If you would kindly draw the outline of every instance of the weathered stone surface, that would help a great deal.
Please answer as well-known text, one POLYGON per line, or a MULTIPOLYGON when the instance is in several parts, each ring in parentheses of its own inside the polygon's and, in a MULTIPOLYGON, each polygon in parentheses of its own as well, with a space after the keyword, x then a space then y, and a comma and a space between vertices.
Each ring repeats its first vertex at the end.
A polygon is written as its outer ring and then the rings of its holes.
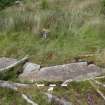
POLYGON ((29 85, 28 84, 24 84, 16 83, 5 81, 0 80, 0 87, 4 88, 8 88, 11 89, 16 90, 20 87, 29 87, 29 85))
POLYGON ((16 59, 8 58, 3 57, 1 58, 0 59, 0 69, 5 68, 11 65, 12 64, 16 63, 18 61, 16 59))
POLYGON ((23 66, 23 74, 28 74, 34 71, 36 71, 40 69, 40 65, 28 62, 23 66))
POLYGON ((8 58, 2 57, 4 58, 0 58, 0 71, 1 73, 4 72, 10 71, 11 69, 18 66, 19 67, 20 65, 21 68, 17 71, 22 71, 24 63, 26 63, 28 59, 28 56, 25 57, 19 60, 8 58))
POLYGON ((87 65, 87 62, 79 62, 77 63, 66 64, 64 65, 60 65, 49 67, 45 67, 36 72, 30 73, 30 75, 26 76, 26 75, 21 78, 23 79, 30 80, 43 81, 41 80, 50 81, 64 81, 69 79, 78 80, 84 79, 93 78, 101 74, 102 72, 101 68, 98 67, 94 64, 87 65))

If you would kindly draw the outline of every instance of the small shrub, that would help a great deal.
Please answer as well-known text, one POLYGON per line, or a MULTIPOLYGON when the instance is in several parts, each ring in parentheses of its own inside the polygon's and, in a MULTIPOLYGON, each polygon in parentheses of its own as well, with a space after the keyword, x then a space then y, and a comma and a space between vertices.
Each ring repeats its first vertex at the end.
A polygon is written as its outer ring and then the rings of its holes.
POLYGON ((46 0, 42 0, 41 4, 41 8, 44 9, 48 9, 48 1, 46 0))
POLYGON ((102 0, 102 13, 104 13, 105 15, 105 0, 102 0))
POLYGON ((2 9, 13 4, 16 0, 0 0, 0 9, 2 9))

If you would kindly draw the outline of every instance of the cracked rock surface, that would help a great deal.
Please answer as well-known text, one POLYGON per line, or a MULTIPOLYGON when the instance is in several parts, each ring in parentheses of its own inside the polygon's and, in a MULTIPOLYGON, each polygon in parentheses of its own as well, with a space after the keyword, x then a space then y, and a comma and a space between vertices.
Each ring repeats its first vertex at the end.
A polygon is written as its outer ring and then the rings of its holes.
POLYGON ((76 63, 72 63, 68 64, 60 65, 50 67, 46 67, 39 69, 41 70, 35 71, 34 71, 26 75, 22 76, 21 75, 21 79, 26 80, 30 80, 41 81, 45 80, 43 81, 64 81, 69 79, 78 80, 84 79, 93 78, 100 75, 101 73, 102 75, 102 69, 94 64, 87 65, 87 62, 78 62, 76 63))

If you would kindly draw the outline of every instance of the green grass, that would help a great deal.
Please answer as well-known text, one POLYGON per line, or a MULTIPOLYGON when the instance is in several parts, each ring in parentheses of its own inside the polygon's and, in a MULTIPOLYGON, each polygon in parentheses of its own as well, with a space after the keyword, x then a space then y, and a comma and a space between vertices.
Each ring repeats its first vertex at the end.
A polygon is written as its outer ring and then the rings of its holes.
POLYGON ((102 79, 98 79, 96 80, 102 83, 105 84, 105 78, 100 78, 102 79))
POLYGON ((78 5, 79 6, 75 7, 77 1, 70 0, 72 1, 67 0, 64 2, 63 0, 59 2, 55 1, 56 2, 46 0, 40 1, 31 1, 25 0, 27 1, 24 1, 23 7, 18 8, 14 6, 10 7, 7 9, 0 11, 0 43, 0 56, 5 56, 17 58, 22 57, 25 55, 29 55, 31 58, 31 60, 37 63, 44 65, 53 65, 71 62, 71 60, 75 57, 79 55, 90 53, 96 53, 100 50, 103 50, 105 45, 104 41, 105 39, 105 34, 104 36, 105 31, 104 29, 105 25, 103 21, 105 21, 103 17, 103 13, 101 13, 102 3, 97 0, 95 0, 95 7, 93 2, 93 4, 90 4, 92 3, 85 5, 87 6, 81 9, 78 8, 82 6, 82 3, 84 6, 86 1, 80 0, 82 1, 78 1, 78 5), (40 35, 40 33, 43 28, 46 28, 50 30, 50 31, 49 35, 47 39, 43 39, 40 35), (72 8, 69 6, 73 6, 72 8))
MULTIPOLYGON (((94 102, 94 104, 99 105, 104 105, 104 101, 100 96, 94 89, 90 84, 88 81, 84 81, 86 82, 71 82, 68 87, 62 87, 58 86, 54 88, 53 95, 55 95, 59 97, 60 98, 64 98, 66 100, 71 102, 75 105, 88 105, 88 97, 87 99, 88 93, 92 98, 92 99, 94 102)), ((43 93, 44 92, 46 92, 48 88, 49 87, 40 88, 40 89, 35 87, 34 85, 31 85, 30 88, 20 88, 19 87, 18 92, 17 92, 7 89, 0 88, 0 105, 9 105, 13 104, 20 105, 28 105, 25 100, 22 99, 20 94, 22 94, 22 93, 27 95, 32 100, 37 103, 39 104, 37 105, 56 105, 52 103, 48 103, 47 95, 46 97, 43 93)), ((105 93, 105 92, 104 88, 100 88, 103 93, 105 93)))
POLYGON ((48 97, 43 94, 42 93, 39 89, 31 87, 29 88, 21 89, 23 88, 19 89, 18 90, 17 92, 10 89, 2 88, 0 88, 0 105, 30 105, 30 104, 26 102, 27 101, 23 99, 21 95, 22 94, 24 94, 28 96, 29 98, 30 99, 35 102, 39 105, 43 105, 41 104, 46 105, 53 105, 55 104, 48 103, 47 98, 48 97))
POLYGON ((0 88, 0 105, 28 105, 27 102, 24 101, 24 99, 22 99, 20 94, 14 91, 13 90, 0 88))
POLYGON ((43 105, 41 104, 46 105, 54 105, 50 103, 48 103, 47 95, 46 97, 42 92, 41 89, 39 89, 35 87, 29 87, 31 88, 22 89, 18 90, 22 92, 20 93, 23 93, 27 95, 27 96, 31 96, 31 99, 39 105, 43 105))
POLYGON ((104 104, 104 100, 98 95, 100 94, 97 94, 97 93, 93 88, 88 81, 84 81, 86 82, 75 82, 69 83, 71 84, 67 87, 58 87, 60 88, 57 87, 55 88, 53 94, 61 98, 62 97, 67 100, 73 103, 75 104, 73 105, 88 105, 88 96, 87 98, 88 94, 93 97, 94 104, 99 105, 103 105, 104 104))
MULTIPOLYGON (((21 58, 26 55, 30 55, 30 60, 43 66, 47 66, 59 64, 70 63, 76 57, 87 54, 96 54, 91 57, 83 58, 80 59, 87 60, 91 60, 96 62, 99 66, 105 67, 105 38, 105 7, 104 0, 24 0, 22 6, 13 5, 5 8, 0 11, 0 57, 4 56, 14 58, 21 58), (49 35, 47 39, 43 39, 40 34, 43 28, 49 29, 49 35)), ((65 88, 57 87, 54 90, 54 94, 60 97, 63 97, 68 100, 74 103, 74 105, 87 105, 87 94, 90 93, 94 97, 96 105, 103 105, 104 102, 87 81, 80 83, 72 83, 69 87, 65 88)), ((25 101, 20 98, 20 94, 10 90, 0 88, 0 105, 27 105, 25 101)), ((33 97, 31 98, 40 105, 48 105, 46 97, 42 94, 40 90, 31 88, 31 89, 26 89, 21 90, 21 92, 33 97)), ((17 78, 16 71, 11 71, 8 75, 2 74, 0 75, 0 79, 7 80, 18 81, 17 78)), ((103 80, 99 80, 104 83, 103 80)), ((50 84, 47 81, 46 84, 50 84)), ((46 88, 42 90, 47 90, 46 88)), ((4 2, 5 0, 1 0, 4 2)))

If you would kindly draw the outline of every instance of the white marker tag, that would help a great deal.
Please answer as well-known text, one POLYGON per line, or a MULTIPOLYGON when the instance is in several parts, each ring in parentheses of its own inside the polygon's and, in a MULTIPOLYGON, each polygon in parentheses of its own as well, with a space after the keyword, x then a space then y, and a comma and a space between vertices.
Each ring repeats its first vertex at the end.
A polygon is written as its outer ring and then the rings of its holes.
POLYGON ((65 84, 61 84, 62 87, 67 87, 69 85, 65 84))
POLYGON ((53 91, 54 87, 49 87, 48 92, 49 92, 53 91))
POLYGON ((46 85, 42 84, 36 84, 37 87, 44 87, 46 85))
POLYGON ((51 84, 48 86, 52 87, 56 87, 56 84, 51 84))

